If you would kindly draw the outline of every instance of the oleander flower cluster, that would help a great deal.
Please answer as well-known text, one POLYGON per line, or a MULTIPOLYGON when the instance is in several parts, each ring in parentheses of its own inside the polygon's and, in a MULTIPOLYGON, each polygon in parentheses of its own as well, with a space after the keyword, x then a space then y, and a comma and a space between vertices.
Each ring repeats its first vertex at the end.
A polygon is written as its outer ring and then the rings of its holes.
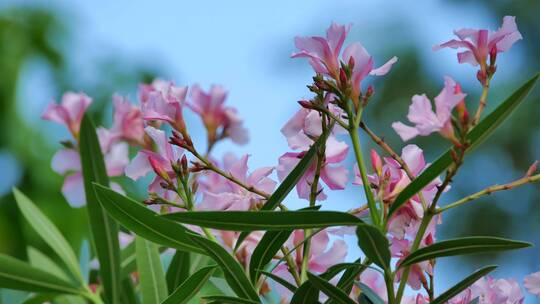
POLYGON ((345 43, 353 25, 330 24, 325 36, 296 37, 293 58, 306 59, 313 69, 313 82, 308 84, 311 98, 298 101, 299 107, 280 129, 288 151, 275 151, 275 158, 261 168, 250 166, 250 154, 216 153, 215 147, 225 141, 243 146, 257 130, 248 131, 237 109, 227 104, 227 90, 218 84, 206 89, 196 84, 189 86, 159 79, 139 86, 136 100, 114 94, 112 126, 94 128, 90 117, 92 98, 82 93, 66 92, 59 103, 50 103, 41 118, 65 125, 70 135, 52 159, 52 169, 65 177, 61 192, 73 208, 87 208, 97 263, 93 263, 97 275, 83 280, 82 286, 66 291, 96 303, 128 303, 130 293, 148 303, 184 303, 193 298, 206 303, 492 303, 500 304, 523 303, 526 293, 540 298, 540 271, 518 279, 490 273, 496 267, 488 266, 479 269, 447 291, 437 289, 437 283, 445 274, 437 270, 437 259, 460 255, 525 248, 529 243, 487 236, 442 240, 437 236, 437 229, 445 223, 444 212, 470 203, 483 195, 510 189, 540 180, 535 161, 519 180, 489 187, 452 203, 442 204, 441 199, 451 188, 468 154, 503 121, 532 88, 537 77, 528 82, 493 112, 485 114, 491 80, 498 71, 497 58, 522 38, 514 17, 506 16, 498 31, 466 28, 454 31, 457 38, 435 46, 434 51, 445 48, 462 49, 457 55, 457 63, 468 63, 476 70, 479 92, 463 92, 459 80, 449 75, 441 75, 439 95, 431 96, 421 92, 412 96, 406 119, 392 123, 390 130, 403 139, 403 146, 396 151, 363 121, 364 110, 375 102, 376 91, 371 76, 383 77, 399 67, 398 57, 392 57, 380 66, 360 42, 345 43), (427 160, 423 149, 413 142, 418 136, 441 136, 450 148, 439 159, 427 160), (339 202, 332 201, 330 191, 356 190, 355 208, 343 212, 339 202), (206 138, 194 140, 192 127, 184 118, 187 111, 199 118, 205 129, 206 138), (135 252, 137 266, 119 271, 110 265, 129 255, 128 250, 135 252), (125 186, 136 181, 147 189, 145 198, 132 199, 125 186), (305 208, 294 210, 286 203, 295 195, 305 203, 305 208), (116 290, 114 282, 140 286, 132 290, 116 290), (368 140, 377 148, 365 150, 368 140), (107 251, 121 250, 121 254, 108 255, 107 251), (164 269, 160 259, 170 260, 164 269), (119 233, 123 242, 120 250, 118 243, 119 233), (481 95, 479 102, 469 96, 481 95))

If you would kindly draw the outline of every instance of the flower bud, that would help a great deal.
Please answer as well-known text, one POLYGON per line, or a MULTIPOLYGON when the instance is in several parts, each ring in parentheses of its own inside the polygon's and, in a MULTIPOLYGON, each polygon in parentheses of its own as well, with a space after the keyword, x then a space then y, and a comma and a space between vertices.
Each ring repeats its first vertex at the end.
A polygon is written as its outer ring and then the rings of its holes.
POLYGON ((297 102, 304 108, 310 110, 314 109, 314 106, 310 101, 306 100, 301 100, 297 102))
POLYGON ((382 175, 382 161, 380 157, 374 149, 372 149, 371 152, 370 157, 371 155, 371 164, 373 169, 379 177, 382 175))
POLYGON ((353 56, 350 56, 348 63, 348 66, 351 71, 354 69, 355 61, 353 56))
POLYGON ((537 159, 528 169, 525 176, 528 177, 532 176, 537 170, 538 163, 539 163, 537 159))
POLYGON ((152 168, 155 173, 169 184, 171 183, 171 180, 167 171, 163 164, 157 159, 154 157, 150 156, 149 155, 148 160, 152 168))
POLYGON ((340 87, 343 89, 345 89, 347 85, 348 81, 348 78, 346 72, 343 68, 340 68, 339 73, 340 87))

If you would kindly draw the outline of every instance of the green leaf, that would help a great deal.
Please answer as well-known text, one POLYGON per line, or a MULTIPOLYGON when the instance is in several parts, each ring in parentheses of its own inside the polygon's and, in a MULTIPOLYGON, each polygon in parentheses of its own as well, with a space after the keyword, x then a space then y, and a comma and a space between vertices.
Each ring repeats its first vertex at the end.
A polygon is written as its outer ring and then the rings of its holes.
POLYGON ((203 227, 217 229, 233 231, 277 230, 324 228, 334 226, 355 226, 363 223, 363 221, 348 213, 335 211, 323 211, 304 210, 300 211, 199 211, 170 213, 162 216, 186 224, 191 224, 203 227))
POLYGON ((371 225, 364 224, 358 226, 356 232, 358 239, 358 244, 366 256, 368 258, 383 269, 388 269, 389 267, 391 256, 389 248, 389 243, 387 238, 383 235, 379 229, 371 225))
POLYGON ((257 302, 258 304, 260 301, 258 295, 253 286, 247 277, 242 267, 230 253, 228 252, 217 243, 194 234, 191 239, 202 248, 207 251, 208 255, 222 268, 226 281, 233 291, 240 297, 249 299, 257 302))
POLYGON ((426 247, 417 250, 405 258, 399 266, 400 267, 411 265, 416 263, 441 257, 472 254, 510 250, 525 248, 533 245, 530 243, 495 237, 463 237, 465 238, 454 239, 442 241, 426 247))
POLYGON ((73 276, 82 286, 86 283, 82 275, 77 258, 71 247, 64 237, 53 223, 37 208, 32 201, 16 188, 13 188, 14 197, 21 212, 27 221, 34 230, 49 246, 60 258, 73 276))
POLYGON ((100 206, 93 187, 93 183, 105 185, 109 186, 109 180, 107 175, 102 153, 94 125, 89 116, 85 115, 81 123, 80 134, 80 147, 79 147, 87 206, 88 217, 91 229, 92 241, 100 266, 100 275, 105 294, 106 303, 118 303, 121 289, 120 252, 118 237, 119 230, 116 222, 108 216, 104 209, 100 206))
POLYGON ((260 273, 270 278, 281 285, 289 290, 294 293, 297 289, 297 287, 290 283, 286 280, 270 272, 269 272, 262 270, 258 270, 260 273))
POLYGON ((343 274, 340 278, 336 286, 342 290, 347 294, 350 294, 351 291, 355 280, 368 266, 368 262, 367 261, 363 264, 359 262, 362 260, 358 259, 357 258, 356 263, 358 265, 347 268, 343 274))
POLYGON ((346 294, 341 290, 322 278, 309 272, 308 272, 307 276, 309 281, 317 288, 327 295, 331 299, 337 303, 344 304, 354 304, 355 302, 346 294))
POLYGON ((173 257, 166 274, 166 279, 168 288, 170 293, 171 293, 190 276, 190 253, 185 251, 177 250, 173 257))
POLYGON ((385 302, 368 286, 364 284, 359 282, 358 285, 362 293, 367 299, 370 302, 368 303, 377 304, 384 304, 385 302))
POLYGON ((122 303, 125 303, 136 304, 140 303, 140 300, 136 293, 131 276, 127 276, 122 279, 122 284, 121 297, 122 303))
POLYGON ((124 227, 142 237, 155 243, 172 248, 200 253, 205 253, 202 249, 195 245, 188 236, 186 228, 179 224, 161 217, 143 205, 106 187, 95 184, 95 191, 103 208, 116 220, 124 227))
POLYGON ((472 300, 469 304, 478 304, 479 302, 479 297, 476 297, 476 298, 472 300))
POLYGON ((207 301, 209 302, 207 303, 212 303, 231 304, 256 304, 261 302, 259 302, 243 298, 232 297, 228 296, 206 296, 202 298, 207 301))
POLYGON ((188 302, 192 298, 200 291, 207 281, 211 276, 216 268, 216 266, 209 266, 201 269, 195 273, 182 283, 162 304, 183 304, 188 302))
POLYGON ((123 276, 128 276, 133 272, 136 270, 136 250, 135 241, 131 241, 126 247, 121 250, 121 267, 123 276))
POLYGON ((140 281, 143 303, 146 304, 158 304, 167 298, 167 288, 165 278, 165 276, 161 262, 157 245, 140 237, 137 236, 135 241, 136 243, 136 247, 137 263, 140 281))
MULTIPOLYGON (((467 139, 471 145, 471 149, 479 145, 484 140, 491 135, 496 128, 500 125, 527 96, 534 87, 540 75, 536 74, 509 97, 487 116, 475 127, 467 134, 467 139)), ((388 216, 389 217, 413 196, 435 179, 454 162, 453 161, 450 148, 435 161, 400 193, 390 208, 388 216)))
POLYGON ((477 281, 477 280, 486 275, 498 267, 495 265, 487 266, 482 268, 478 270, 461 281, 452 287, 432 301, 431 304, 441 304, 445 303, 477 281))
POLYGON ((251 257, 249 267, 249 271, 250 277, 253 283, 256 284, 260 276, 259 269, 264 269, 267 264, 272 260, 281 247, 287 240, 291 234, 293 230, 288 230, 286 231, 269 231, 265 233, 259 242, 257 246, 253 252, 251 257))
POLYGON ((36 249, 32 247, 28 247, 27 250, 28 259, 31 265, 32 266, 54 275, 68 282, 74 280, 68 274, 46 255, 36 249))
MULTIPOLYGON (((289 174, 272 194, 266 202, 261 208, 261 210, 268 210, 266 211, 274 210, 287 196, 296 185, 300 179, 311 165, 317 154, 319 147, 327 140, 327 134, 319 137, 305 154, 302 158, 289 174)), ((235 247, 238 248, 243 241, 250 233, 246 231, 241 233, 236 243, 235 247)))
POLYGON ((81 294, 85 292, 75 285, 54 275, 31 266, 29 264, 6 255, 0 254, 0 288, 5 288, 9 289, 22 290, 34 292, 47 292, 67 294, 81 294))

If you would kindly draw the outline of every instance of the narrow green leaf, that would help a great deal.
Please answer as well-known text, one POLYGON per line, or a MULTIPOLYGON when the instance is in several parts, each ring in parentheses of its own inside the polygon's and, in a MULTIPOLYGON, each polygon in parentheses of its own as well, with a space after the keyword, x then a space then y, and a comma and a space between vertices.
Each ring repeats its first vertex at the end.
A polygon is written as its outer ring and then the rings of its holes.
MULTIPOLYGON (((467 138, 471 145, 471 148, 478 146, 484 140, 491 135, 496 128, 500 125, 527 96, 534 87, 540 75, 536 74, 509 97, 487 116, 475 127, 468 133, 467 138)), ((452 164, 453 160, 450 148, 435 161, 399 194, 389 210, 389 217, 414 195, 435 179, 442 173, 452 164)))
POLYGON ((441 304, 445 303, 477 281, 477 280, 486 275, 498 267, 495 265, 487 266, 482 268, 478 270, 461 281, 452 287, 432 301, 431 304, 441 304))
POLYGON ((290 283, 286 280, 270 272, 269 272, 262 270, 259 269, 258 271, 262 274, 270 278, 276 282, 289 290, 294 293, 297 289, 297 287, 290 283))
POLYGON ((158 304, 167 298, 167 288, 165 278, 165 276, 161 262, 157 245, 138 236, 135 239, 136 245, 137 264, 138 268, 143 304, 158 304))
POLYGON ((135 241, 130 242, 126 247, 121 250, 121 267, 123 276, 128 276, 133 272, 136 270, 136 250, 135 241))
POLYGON ((391 255, 390 252, 388 239, 381 233, 379 229, 371 225, 364 224, 358 226, 356 232, 358 239, 358 244, 366 256, 368 258, 383 269, 388 269, 389 267, 391 255))
POLYGON ((54 275, 31 266, 29 264, 6 255, 0 254, 0 288, 3 288, 36 292, 47 292, 67 294, 81 294, 85 292, 75 285, 54 275))
POLYGON ((104 289, 106 302, 111 303, 118 303, 120 295, 121 276, 120 265, 120 251, 118 239, 118 225, 113 219, 109 217, 105 211, 100 205, 93 187, 93 183, 109 186, 109 182, 98 138, 93 123, 88 115, 85 115, 82 121, 80 131, 80 147, 79 147, 87 206, 88 217, 91 229, 92 243, 96 253, 100 266, 100 273, 102 284, 104 289))
POLYGON ((108 188, 95 184, 95 192, 103 208, 116 220, 124 227, 142 237, 155 243, 172 248, 200 253, 204 253, 204 251, 194 244, 188 236, 186 228, 179 224, 159 216, 157 214, 141 204, 108 188))
POLYGON ((208 301, 209 304, 211 303, 230 304, 256 304, 261 302, 259 302, 243 298, 240 298, 228 296, 206 296, 202 298, 207 301, 208 301))
POLYGON ((259 278, 260 274, 258 269, 264 269, 267 264, 272 260, 281 247, 287 240, 291 234, 293 230, 288 230, 284 231, 269 231, 265 233, 259 242, 257 246, 253 252, 251 257, 249 267, 249 271, 250 277, 253 283, 256 284, 259 278))
POLYGON ((364 295, 370 303, 375 304, 384 304, 385 302, 378 296, 376 292, 375 292, 368 286, 364 284, 359 282, 358 285, 362 293, 362 295, 364 295))
POLYGON ((194 235, 190 238, 202 248, 206 250, 208 254, 223 270, 226 281, 233 291, 240 297, 249 299, 259 303, 260 301, 257 292, 247 277, 241 265, 235 260, 233 256, 217 243, 202 237, 194 235))
POLYGON ((277 230, 323 228, 334 226, 355 226, 363 223, 363 221, 348 213, 335 211, 323 211, 303 210, 301 211, 199 211, 170 213, 162 216, 172 220, 187 224, 191 224, 203 227, 225 230, 236 231, 277 230))
POLYGON ((317 288, 327 295, 331 299, 337 303, 344 304, 354 304, 355 302, 346 294, 341 290, 322 278, 309 272, 308 272, 307 276, 309 281, 317 288))
POLYGON ((209 266, 203 268, 196 272, 181 284, 162 304, 182 304, 186 303, 196 295, 206 283, 213 273, 217 266, 209 266))
POLYGON ((69 282, 74 280, 68 274, 46 255, 36 249, 32 247, 28 247, 27 250, 28 259, 31 265, 32 266, 54 275, 61 279, 69 282))
POLYGON ((60 258, 72 275, 81 285, 85 285, 85 281, 80 270, 78 261, 76 256, 69 244, 54 224, 37 208, 32 201, 16 188, 13 188, 14 197, 21 212, 27 221, 34 230, 49 246, 60 258))
POLYGON ((411 265, 416 263, 441 257, 472 254, 511 250, 524 248, 532 246, 530 243, 495 237, 463 237, 465 238, 454 239, 442 241, 420 249, 412 253, 402 261, 399 267, 411 265))
POLYGON ((347 268, 343 274, 340 278, 336 286, 342 290, 347 294, 349 295, 352 290, 353 285, 356 278, 368 267, 369 261, 367 261, 364 263, 360 263, 361 259, 357 259, 356 262, 357 266, 355 266, 347 268))
POLYGON ((167 271, 166 275, 167 285, 170 293, 171 293, 190 276, 190 264, 191 260, 190 257, 190 253, 185 251, 177 250, 172 259, 167 271))
POLYGON ((135 289, 133 285, 133 281, 131 277, 127 276, 122 279, 122 284, 121 297, 122 303, 125 303, 136 304, 140 303, 140 300, 136 293, 135 289))

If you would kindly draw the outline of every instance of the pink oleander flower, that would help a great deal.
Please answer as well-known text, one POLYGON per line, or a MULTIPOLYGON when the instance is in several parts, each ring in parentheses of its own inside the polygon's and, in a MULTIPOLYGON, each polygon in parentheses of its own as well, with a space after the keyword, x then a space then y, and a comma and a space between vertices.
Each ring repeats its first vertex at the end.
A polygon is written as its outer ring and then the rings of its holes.
POLYGON ((196 113, 200 116, 208 132, 209 140, 211 144, 220 139, 228 137, 234 142, 238 144, 245 144, 248 140, 248 135, 247 131, 242 124, 243 122, 238 115, 236 109, 224 105, 227 96, 227 92, 222 86, 214 85, 211 87, 208 93, 204 92, 199 86, 195 85, 191 91, 191 100, 187 105, 196 113))
POLYGON ((182 112, 183 105, 185 101, 188 89, 186 86, 178 87, 172 82, 156 79, 150 84, 142 84, 139 88, 139 96, 141 103, 142 116, 144 120, 157 121, 161 121, 169 123, 172 127, 181 132, 185 130, 185 125, 182 112))
MULTIPOLYGON (((302 108, 281 128, 281 132, 286 138, 290 149, 307 151, 314 142, 313 138, 318 138, 322 133, 322 117, 318 111, 302 108)), ((332 104, 328 105, 330 111, 335 115, 339 117, 343 114, 343 110, 332 104)), ((339 126, 335 126, 332 130, 333 134, 345 133, 345 130, 339 126)))
MULTIPOLYGON (((425 273, 433 275, 433 267, 429 261, 424 261, 411 266, 411 268, 407 283, 413 290, 419 290, 422 286, 422 284, 426 282, 425 273)), ((412 246, 413 241, 410 239, 399 239, 391 236, 390 241, 391 244, 390 249, 392 256, 398 258, 398 264, 410 254, 410 249, 412 246)), ((430 224, 430 231, 426 231, 425 235, 421 243, 420 248, 433 244, 435 239, 434 238, 436 220, 433 220, 430 224)), ((396 282, 400 282, 403 271, 401 268, 396 275, 396 282)), ((419 230, 417 225, 415 233, 419 230)))
POLYGON ((145 127, 146 134, 152 139, 156 147, 156 151, 144 150, 140 150, 137 154, 125 168, 125 175, 132 179, 136 180, 152 171, 156 172, 156 176, 149 186, 147 190, 169 200, 178 201, 179 199, 175 192, 166 190, 161 187, 161 182, 171 181, 175 178, 175 174, 171 164, 180 160, 183 153, 182 149, 176 146, 169 144, 167 136, 165 132, 150 126, 145 127))
MULTIPOLYGON (((64 182, 62 189, 63 195, 71 206, 77 208, 83 206, 86 202, 83 179, 79 152, 74 149, 60 149, 53 157, 51 166, 53 171, 66 176, 64 182)), ((119 176, 123 174, 124 168, 129 162, 128 151, 128 145, 125 143, 115 143, 106 150, 102 150, 104 154, 104 160, 107 171, 109 177, 119 176)), ((117 183, 111 182, 110 187, 118 192, 123 193, 122 188, 117 183)))
POLYGON ((426 136, 434 132, 439 132, 444 138, 454 139, 454 132, 451 121, 452 114, 452 110, 465 98, 466 94, 463 94, 453 79, 447 76, 445 79, 445 86, 439 95, 435 99, 436 112, 434 112, 430 101, 425 94, 413 96, 412 101, 407 118, 415 125, 414 127, 408 126, 400 122, 393 122, 392 127, 405 142, 419 135, 426 136))
MULTIPOLYGON (((250 210, 260 203, 263 198, 257 194, 251 192, 216 173, 211 172, 207 174, 206 179, 200 181, 200 188, 203 193, 203 197, 201 203, 196 207, 201 210, 250 210)), ((273 171, 274 167, 263 167, 255 170, 248 175, 248 160, 249 156, 245 155, 238 160, 233 154, 226 154, 223 161, 223 170, 227 172, 247 185, 252 186, 267 193, 272 193, 277 183, 268 177, 273 171)))
MULTIPOLYGON (((339 141, 332 136, 327 139, 325 154, 325 159, 320 172, 320 178, 331 190, 340 190, 344 189, 348 179, 348 175, 349 171, 343 165, 337 165, 345 159, 348 152, 348 145, 344 142, 339 141)), ((282 155, 279 159, 279 163, 276 169, 279 180, 283 181, 286 177, 298 163, 303 156, 305 152, 295 153, 297 152, 289 152, 282 155)), ((309 199, 311 188, 311 184, 314 178, 316 167, 314 162, 312 165, 300 179, 296 185, 297 192, 300 198, 305 199, 309 199)), ((325 200, 327 197, 323 190, 321 183, 319 181, 318 186, 319 194, 316 200, 325 200)))
POLYGON ((524 285, 528 292, 536 296, 536 297, 540 297, 540 272, 536 272, 529 275, 525 277, 524 281, 524 285))
POLYGON ((383 274, 378 271, 374 270, 370 268, 368 268, 362 272, 360 276, 360 282, 366 285, 372 289, 385 303, 388 301, 388 296, 386 286, 384 279, 383 274))
POLYGON ((414 296, 411 295, 403 297, 402 302, 402 304, 428 304, 430 301, 428 296, 421 294, 416 294, 418 295, 414 296))
MULTIPOLYGON (((334 240, 331 244, 330 238, 326 230, 323 230, 311 238, 311 248, 308 260, 308 271, 315 273, 321 273, 325 271, 330 267, 336 264, 343 262, 347 254, 347 245, 344 240, 338 239, 334 240)), ((295 230, 290 239, 284 244, 289 248, 293 248, 301 243, 304 239, 304 230, 295 230)), ((287 265, 283 263, 274 269, 273 273, 292 283, 295 281, 287 269, 287 265)), ((295 251, 294 261, 300 270, 303 258, 303 252, 300 248, 295 251)), ((290 298, 291 292, 277 283, 276 288, 280 295, 284 298, 290 298)))
POLYGON ((474 29, 466 28, 453 31, 459 40, 453 39, 439 45, 434 45, 433 50, 439 50, 446 47, 456 49, 463 48, 467 50, 457 54, 458 63, 468 63, 474 66, 480 65, 484 72, 486 68, 486 61, 489 54, 492 58, 490 59, 494 62, 497 53, 504 52, 510 49, 513 44, 522 38, 515 22, 515 17, 511 16, 505 16, 501 27, 495 32, 485 29, 474 29))
MULTIPOLYGON (((251 256, 257 246, 264 235, 264 231, 254 231, 249 234, 236 251, 235 254, 237 258, 243 265, 248 266, 250 261, 251 256)), ((240 232, 219 230, 213 231, 218 239, 228 250, 232 252, 237 242, 240 232)))
POLYGON ((142 116, 141 110, 130 102, 127 98, 122 97, 118 95, 114 95, 113 98, 114 106, 113 125, 110 131, 113 140, 123 140, 136 145, 145 146, 145 141, 144 122, 142 116))
MULTIPOLYGON (((300 51, 292 54, 292 58, 300 58, 304 57, 309 58, 309 62, 316 72, 333 78, 338 81, 340 72, 339 58, 344 41, 351 26, 350 24, 345 26, 332 23, 327 32, 327 37, 295 37, 295 45, 300 51)), ((383 76, 390 70, 392 65, 397 61, 397 57, 392 58, 382 66, 378 68, 373 67, 374 63, 372 57, 359 42, 355 42, 344 49, 341 60, 346 64, 354 63, 352 72, 353 98, 358 98, 361 90, 361 82, 367 75, 383 76)))
POLYGON ((66 92, 64 93, 60 104, 52 103, 48 105, 41 117, 43 119, 53 121, 67 126, 73 137, 77 139, 79 133, 80 125, 86 110, 92 102, 92 99, 83 93, 66 92))
POLYGON ((495 303, 500 304, 520 304, 524 302, 524 297, 518 283, 513 279, 493 279, 489 275, 478 280, 470 287, 471 293, 471 299, 479 298, 479 304, 491 304, 495 303))

